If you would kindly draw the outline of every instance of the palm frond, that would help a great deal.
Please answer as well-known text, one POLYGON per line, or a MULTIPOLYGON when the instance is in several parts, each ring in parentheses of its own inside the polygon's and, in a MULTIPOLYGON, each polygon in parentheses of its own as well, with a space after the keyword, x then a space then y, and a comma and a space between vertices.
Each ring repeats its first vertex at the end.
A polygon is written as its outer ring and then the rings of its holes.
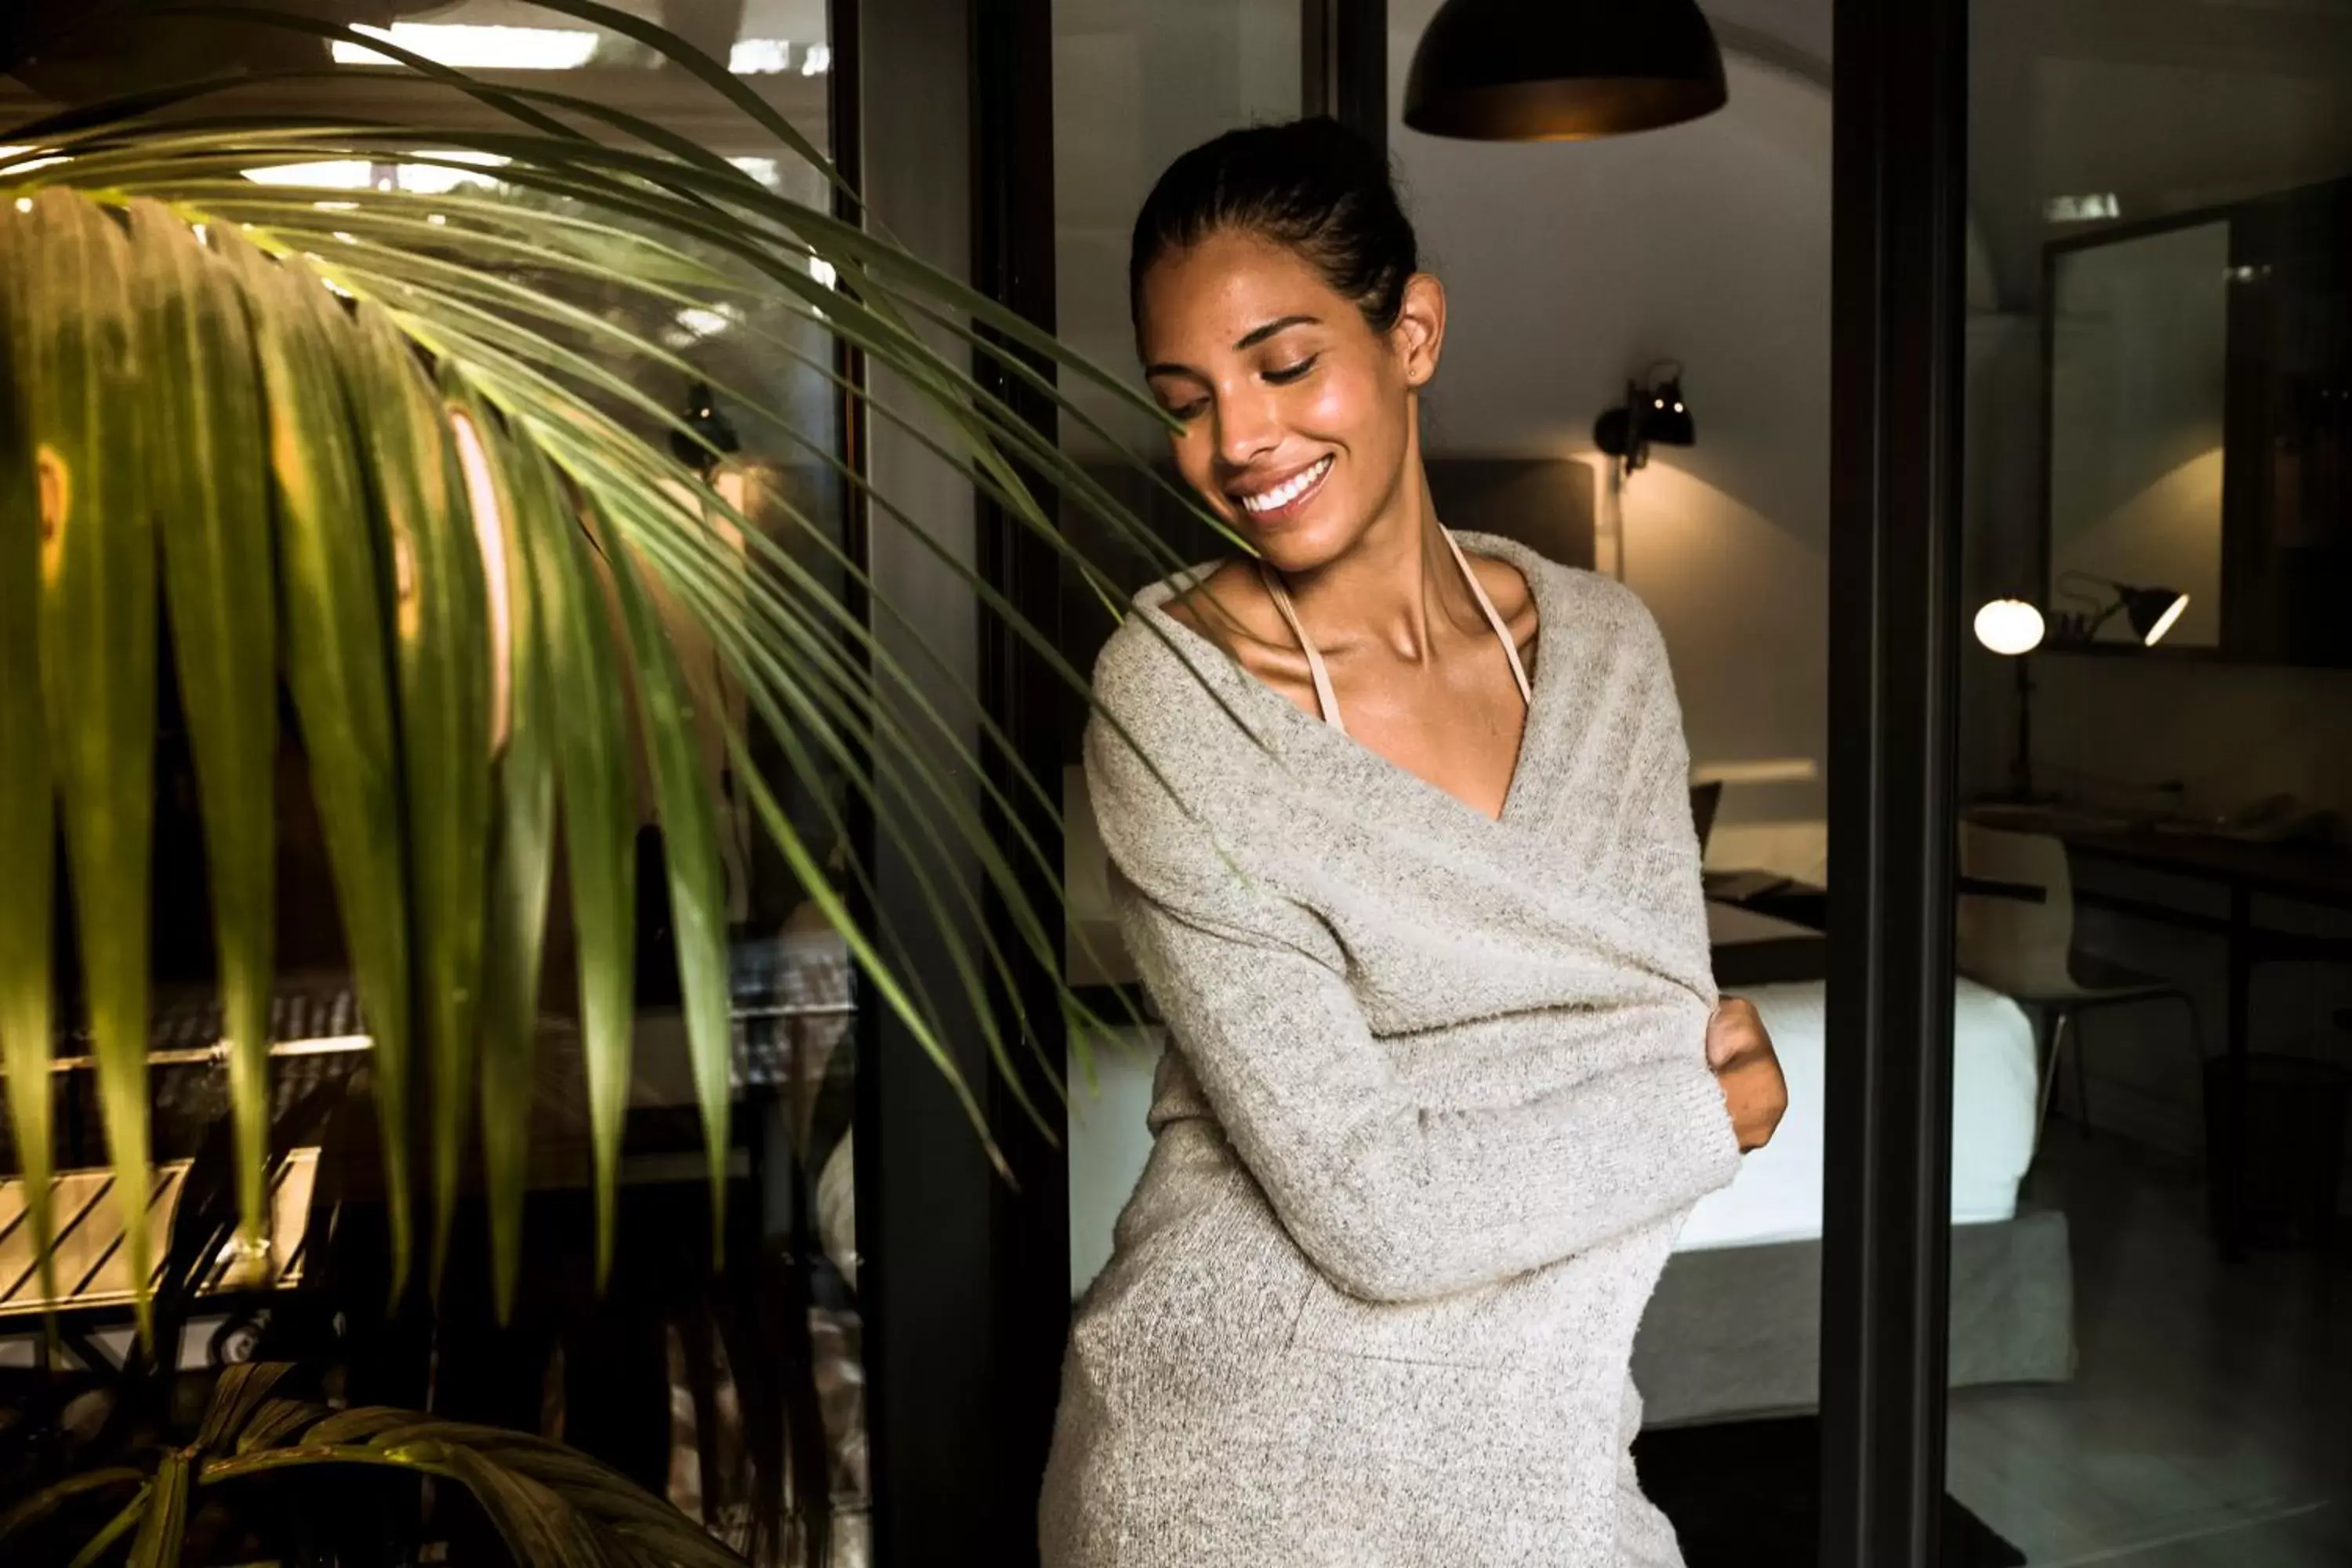
MULTIPOLYGON (((998 1014, 1022 964, 1061 968, 1059 858, 1024 823, 1059 817, 1059 778, 1036 778, 968 690, 969 648, 943 647, 874 584, 822 518, 787 504, 750 515, 662 445, 700 438, 642 379, 697 375, 931 555, 1075 690, 1085 678, 958 552, 950 525, 875 492, 830 440, 664 335, 690 312, 911 431, 1115 608, 1119 575, 1063 531, 1065 513, 1153 566, 1179 565, 1164 540, 992 389, 980 355, 1108 445, 1100 404, 1160 417, 1131 387, 879 231, 776 191, 657 125, 562 92, 481 83, 368 37, 430 89, 463 93, 511 124, 375 124, 234 112, 227 80, 125 96, 0 132, 29 152, 0 160, 1 216, 22 436, 0 454, 0 606, 37 605, 37 640, 0 626, 0 674, 37 671, 44 706, 0 690, 0 735, 34 762, 1 782, 0 1037, 19 1146, 47 1159, 46 1095, 20 1091, 47 1068, 47 811, 61 799, 114 1159, 125 1199, 144 1190, 145 867, 158 548, 196 761, 223 970, 247 1236, 259 1226, 259 1034, 269 967, 272 683, 291 693, 373 1054, 396 1282, 413 1255, 411 1131, 423 1111, 434 1279, 478 1118, 502 1312, 520 1256, 531 1054, 546 928, 560 913, 574 931, 601 1277, 612 1260, 614 1197, 631 1067, 638 778, 660 825, 689 1053, 716 1206, 721 1202, 731 1059, 719 770, 872 986, 943 1073, 1004 1170, 905 930, 860 924, 865 869, 836 856, 852 797, 912 866, 965 1016, 1031 1116, 1017 1051, 1040 1046, 1037 1021, 998 1014), (422 194, 255 184, 244 171, 339 159, 458 168, 499 188, 422 194), (903 407, 837 376, 824 338, 888 372, 903 407), (717 658, 727 701, 679 660, 686 628, 717 658), (97 509, 49 527, 50 497, 97 509), (559 837, 569 907, 549 908, 559 837)), ((549 8, 626 36, 675 61, 837 191, 838 173, 758 94, 657 27, 590 0, 546 0, 549 8)), ((524 1533, 548 1529, 547 1477, 499 1480, 436 1460, 524 1533)), ((341 26, 239 5, 171 7, 356 39, 341 26)), ((162 1477, 142 1507, 170 1506, 162 1477)))
POLYGON ((129 1486, 131 1497, 80 1547, 74 1563, 100 1563, 125 1534, 133 1536, 126 1568, 166 1568, 179 1562, 192 1518, 205 1505, 235 1507, 241 1480, 297 1469, 358 1468, 456 1482, 473 1496, 519 1564, 550 1568, 742 1568, 741 1561, 672 1506, 574 1449, 523 1434, 372 1405, 332 1413, 315 1404, 269 1396, 291 1369, 280 1363, 252 1363, 228 1369, 216 1384, 194 1442, 155 1454, 152 1471, 124 1465, 70 1479, 29 1498, 0 1520, 0 1550, 15 1562, 17 1542, 82 1499, 129 1486))

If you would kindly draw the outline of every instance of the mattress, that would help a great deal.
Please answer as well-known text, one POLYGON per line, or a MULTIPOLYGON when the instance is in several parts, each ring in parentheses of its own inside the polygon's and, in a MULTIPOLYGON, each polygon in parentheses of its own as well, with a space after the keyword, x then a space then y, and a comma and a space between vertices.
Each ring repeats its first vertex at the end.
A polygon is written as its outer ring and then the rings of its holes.
MULTIPOLYGON (((1677 1251, 1811 1239, 1822 1234, 1824 985, 1817 981, 1744 989, 1765 1020, 1790 1088, 1790 1109, 1770 1144, 1748 1155, 1733 1185, 1702 1199, 1679 1235, 1677 1251)), ((1956 990, 1953 1080, 1952 1216, 1955 1224, 1998 1223, 2015 1215, 2018 1189, 2032 1156, 2037 1110, 2037 1057, 2032 1024, 2014 1000, 1962 979, 1956 990)))

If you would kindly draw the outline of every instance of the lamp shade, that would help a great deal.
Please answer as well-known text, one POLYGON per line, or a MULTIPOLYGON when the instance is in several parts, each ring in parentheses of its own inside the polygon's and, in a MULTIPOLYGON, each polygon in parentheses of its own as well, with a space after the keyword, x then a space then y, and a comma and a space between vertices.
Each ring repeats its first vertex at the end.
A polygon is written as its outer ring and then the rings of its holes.
POLYGON ((1641 131, 1694 120, 1725 105, 1727 96, 1720 49, 1695 0, 1556 0, 1535 5, 1521 0, 1446 0, 1423 34, 1408 69, 1403 115, 1406 125, 1426 133, 1475 140, 1519 141, 1581 140, 1641 131))
POLYGON ((1997 654, 2014 658, 2034 650, 2043 640, 2045 626, 2042 612, 2030 602, 2017 598, 2004 598, 1989 602, 1980 607, 1974 619, 1973 630, 1981 646, 1997 654))
POLYGON ((2172 628, 2189 604, 2189 595, 2167 587, 2126 587, 2120 592, 2126 618, 2144 646, 2153 647, 2172 628))

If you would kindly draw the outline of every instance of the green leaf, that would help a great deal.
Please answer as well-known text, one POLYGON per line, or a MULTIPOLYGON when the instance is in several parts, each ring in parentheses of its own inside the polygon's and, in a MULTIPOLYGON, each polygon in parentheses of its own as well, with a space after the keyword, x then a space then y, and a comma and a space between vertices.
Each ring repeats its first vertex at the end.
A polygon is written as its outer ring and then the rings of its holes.
POLYGON ((546 671, 575 941, 583 1066, 586 1078, 597 1222, 596 1279, 600 1288, 610 1272, 620 1154, 635 1035, 632 1005, 635 960, 635 825, 623 692, 625 678, 587 542, 541 453, 526 444, 521 453, 530 502, 517 513, 527 547, 546 671))
POLYGON ((178 1568, 186 1530, 192 1460, 187 1450, 167 1451, 148 1493, 146 1505, 125 1568, 178 1568))
POLYGON ((711 1203, 714 1268, 723 1263, 724 1208, 732 1061, 730 998, 725 942, 726 897, 716 812, 717 782, 707 775, 698 748, 685 679, 633 555, 610 530, 598 534, 618 595, 638 685, 646 746, 652 761, 669 891, 672 925, 682 992, 688 1047, 703 1124, 711 1203))
POLYGON ((357 350, 346 363, 347 381, 369 455, 381 544, 390 556, 389 593, 406 811, 412 948, 430 1093, 433 1215, 429 1275, 437 1295, 466 1146, 476 1106, 476 1020, 480 993, 489 804, 489 628, 482 556, 467 511, 444 411, 412 346, 379 310, 362 302, 355 317, 357 350))
POLYGON ((503 709, 503 743, 498 763, 486 923, 481 1021, 481 1126, 498 1320, 503 1324, 511 1315, 520 1262, 542 952, 554 840, 554 752, 546 658, 530 569, 527 531, 564 526, 561 497, 543 462, 509 439, 471 391, 451 378, 443 383, 492 595, 494 710, 503 709))
POLYGON ((54 1261, 52 1032, 55 826, 53 786, 44 712, 39 638, 41 519, 25 391, 37 384, 28 373, 33 327, 20 297, 34 262, 25 215, 0 205, 0 757, 7 761, 0 769, 0 1070, 7 1077, 10 1125, 26 1186, 26 1215, 44 1300, 57 1300, 54 1261))
POLYGON ((263 1402, 236 1431, 233 1452, 239 1455, 273 1447, 329 1415, 327 1406, 307 1400, 270 1399, 263 1402))
POLYGON ((412 1021, 404 842, 386 626, 377 552, 368 530, 369 497, 339 365, 357 350, 351 325, 317 277, 295 260, 271 261, 229 231, 215 229, 211 240, 232 265, 247 298, 263 377, 277 540, 285 674, 294 700, 363 1016, 373 1041, 371 1079, 379 1115, 395 1294, 407 1279, 412 1250, 409 1137, 412 1021))
POLYGON ((473 1448, 451 1446, 444 1454, 449 1468, 467 1488, 499 1531, 517 1563, 540 1568, 602 1568, 604 1558, 585 1521, 550 1489, 505 1468, 473 1448))
POLYGON ((118 223, 78 195, 51 189, 34 199, 26 289, 36 388, 29 423, 42 492, 41 651, 50 750, 61 803, 89 1022, 127 1265, 142 1338, 152 1331, 152 1243, 148 1212, 152 1183, 147 1088, 149 886, 156 700, 156 567, 150 491, 152 426, 141 390, 142 368, 127 243, 118 223))
POLYGON ((241 1248, 247 1258, 265 1256, 268 1243, 268 1029, 274 924, 277 720, 275 579, 259 372, 239 292, 229 274, 181 220, 149 200, 130 205, 135 291, 148 369, 142 379, 152 416, 151 472, 177 672, 197 775, 223 1002, 236 1150, 241 1248))
POLYGON ((371 1440, 380 1434, 414 1424, 418 1418, 414 1413, 393 1407, 370 1405, 337 1411, 302 1433, 303 1447, 337 1446, 371 1440))
POLYGON ((270 1392, 293 1368, 285 1363, 243 1363, 229 1367, 220 1374, 194 1442, 197 1450, 216 1453, 226 1451, 246 1432, 249 1421, 265 1403, 287 1403, 269 1400, 270 1392))
POLYGON ((142 1486, 138 1493, 115 1514, 105 1527, 91 1538, 68 1564, 68 1568, 94 1568, 123 1536, 142 1525, 154 1499, 154 1484, 151 1482, 142 1486))
POLYGON ((5 1542, 12 1535, 49 1517, 67 1503, 85 1494, 124 1485, 142 1484, 147 1479, 142 1471, 125 1465, 90 1470, 69 1477, 28 1497, 0 1516, 0 1542, 5 1542))

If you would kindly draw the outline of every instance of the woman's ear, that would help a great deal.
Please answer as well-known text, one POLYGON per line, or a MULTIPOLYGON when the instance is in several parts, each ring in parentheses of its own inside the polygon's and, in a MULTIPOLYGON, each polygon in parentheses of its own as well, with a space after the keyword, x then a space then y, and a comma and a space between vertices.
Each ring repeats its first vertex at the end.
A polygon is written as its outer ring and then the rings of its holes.
POLYGON ((1434 378, 1441 354, 1446 318, 1446 303, 1443 283, 1433 274, 1416 273, 1407 279, 1397 321, 1391 331, 1391 342, 1402 363, 1407 385, 1418 388, 1434 378))

